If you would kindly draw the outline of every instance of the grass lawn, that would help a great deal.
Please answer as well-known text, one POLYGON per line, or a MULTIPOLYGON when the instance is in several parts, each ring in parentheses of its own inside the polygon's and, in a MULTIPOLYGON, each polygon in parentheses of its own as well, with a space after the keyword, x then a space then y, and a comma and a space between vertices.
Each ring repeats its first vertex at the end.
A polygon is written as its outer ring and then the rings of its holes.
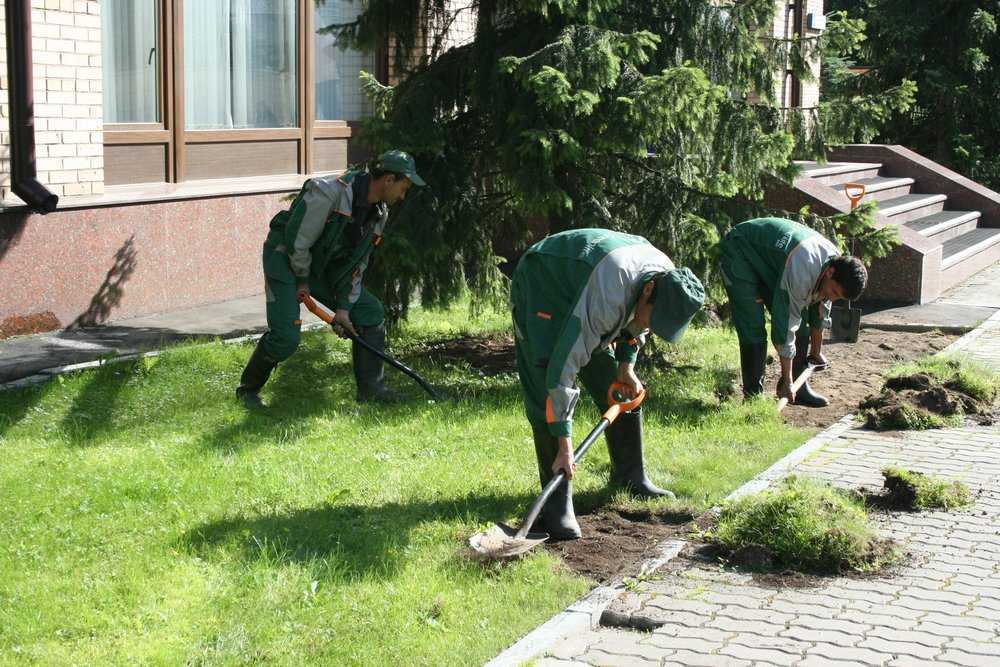
MULTIPOLYGON (((388 368, 391 383, 414 400, 391 408, 355 404, 348 344, 325 331, 307 334, 297 355, 280 367, 264 394, 274 407, 269 415, 247 414, 231 396, 251 347, 243 345, 180 346, 155 357, 62 376, 43 386, 0 394, 0 664, 480 664, 592 587, 542 548, 512 565, 485 568, 463 557, 466 538, 497 520, 517 520, 540 489, 515 374, 484 378, 465 365, 446 365, 420 352, 419 342, 465 333, 507 330, 507 315, 500 313, 473 318, 462 308, 446 312, 417 312, 394 341, 401 358, 459 400, 431 404, 407 378, 388 368)), ((738 363, 735 336, 725 329, 691 329, 680 346, 667 348, 674 369, 639 374, 647 381, 647 454, 652 479, 678 492, 681 502, 699 508, 711 504, 807 438, 809 434, 784 425, 769 402, 721 402, 716 394, 738 363)), ((579 512, 612 500, 605 488, 608 471, 606 447, 599 445, 583 461, 575 481, 579 512)), ((598 419, 598 411, 589 404, 577 411, 577 439, 598 419)))

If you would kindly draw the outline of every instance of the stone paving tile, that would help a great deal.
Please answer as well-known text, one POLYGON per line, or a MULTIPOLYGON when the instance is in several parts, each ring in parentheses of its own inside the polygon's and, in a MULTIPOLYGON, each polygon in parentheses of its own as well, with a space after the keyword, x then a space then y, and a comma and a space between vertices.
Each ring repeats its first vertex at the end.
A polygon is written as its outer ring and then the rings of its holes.
MULTIPOLYGON (((550 655, 553 667, 572 664, 569 659, 593 665, 651 664, 696 666, 789 665, 816 667, 942 665, 1000 665, 1000 427, 963 426, 955 429, 887 435, 857 429, 832 432, 825 445, 785 473, 811 475, 846 488, 881 488, 881 468, 896 465, 965 481, 976 495, 973 508, 952 512, 896 513, 873 517, 882 533, 902 542, 909 559, 889 576, 874 578, 831 578, 816 588, 780 589, 758 585, 750 575, 678 562, 656 579, 640 583, 635 613, 664 623, 650 634, 602 627, 564 644, 550 655)), ((990 332, 992 363, 1000 369, 1000 320, 990 332)))

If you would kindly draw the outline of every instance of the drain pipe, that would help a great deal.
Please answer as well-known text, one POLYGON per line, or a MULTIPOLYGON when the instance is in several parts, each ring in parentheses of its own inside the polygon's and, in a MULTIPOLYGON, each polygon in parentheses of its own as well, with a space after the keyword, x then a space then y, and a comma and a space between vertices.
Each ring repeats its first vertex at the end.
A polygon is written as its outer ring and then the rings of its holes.
POLYGON ((37 180, 33 101, 32 48, 31 31, 31 0, 6 0, 6 32, 7 42, 11 146, 10 151, 12 191, 34 211, 45 213, 54 211, 58 203, 58 197, 37 180))

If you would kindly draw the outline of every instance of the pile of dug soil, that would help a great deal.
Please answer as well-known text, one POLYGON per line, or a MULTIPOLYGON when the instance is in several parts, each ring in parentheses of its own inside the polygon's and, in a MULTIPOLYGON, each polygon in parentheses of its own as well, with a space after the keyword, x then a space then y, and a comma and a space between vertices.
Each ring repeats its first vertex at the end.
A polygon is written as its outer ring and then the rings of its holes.
POLYGON ((943 427, 948 424, 948 419, 965 415, 976 415, 981 417, 980 422, 992 422, 993 406, 962 391, 955 383, 950 381, 942 383, 927 373, 916 373, 887 379, 880 394, 867 396, 858 406, 866 418, 866 427, 875 430, 914 430, 943 427))

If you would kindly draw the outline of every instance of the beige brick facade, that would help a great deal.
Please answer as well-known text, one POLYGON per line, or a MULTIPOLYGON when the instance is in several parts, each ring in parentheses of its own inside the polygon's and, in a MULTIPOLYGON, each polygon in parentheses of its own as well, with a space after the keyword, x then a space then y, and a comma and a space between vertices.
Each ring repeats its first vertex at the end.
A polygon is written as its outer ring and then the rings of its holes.
MULTIPOLYGON (((821 26, 824 8, 823 0, 802 0, 801 22, 796 24, 795 2, 776 0, 774 20, 771 29, 771 36, 780 39, 789 39, 796 34, 806 38, 819 36, 822 30, 809 27, 811 15, 814 26, 821 26)), ((819 81, 821 62, 817 55, 812 64, 813 80, 800 82, 800 97, 797 104, 793 105, 792 82, 786 72, 778 72, 776 78, 776 97, 782 107, 798 106, 805 108, 817 107, 819 103, 820 89, 819 81)))
MULTIPOLYGON (((83 0, 32 0, 32 27, 36 163, 39 181, 59 196, 102 194, 104 190, 102 117, 103 105, 101 66, 101 27, 99 2, 83 0)), ((4 6, 0 6, 0 71, 0 198, 10 198, 9 119, 6 39, 4 17, 4 6)))

